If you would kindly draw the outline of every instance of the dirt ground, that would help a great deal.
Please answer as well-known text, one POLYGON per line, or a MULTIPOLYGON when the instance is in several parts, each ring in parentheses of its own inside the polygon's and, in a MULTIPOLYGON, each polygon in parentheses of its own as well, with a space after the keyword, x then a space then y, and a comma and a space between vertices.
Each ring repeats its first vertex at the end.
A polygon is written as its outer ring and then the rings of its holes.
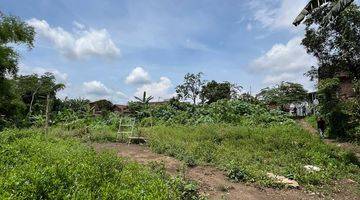
MULTIPOLYGON (((304 190, 299 189, 279 190, 267 188, 262 188, 241 183, 234 183, 229 181, 222 171, 210 166, 198 166, 185 169, 185 178, 197 182, 200 190, 200 193, 210 199, 249 200, 269 200, 294 199, 298 200, 305 199, 322 199, 321 196, 314 194, 308 194, 304 192, 304 190)), ((157 154, 152 152, 145 146, 117 143, 106 143, 102 144, 95 144, 91 145, 98 151, 105 150, 113 150, 117 152, 117 155, 142 164, 146 164, 153 161, 158 162, 164 162, 167 173, 174 176, 179 174, 179 170, 184 169, 182 162, 171 157, 157 154)), ((354 199, 354 197, 349 197, 341 195, 334 199, 354 199)))

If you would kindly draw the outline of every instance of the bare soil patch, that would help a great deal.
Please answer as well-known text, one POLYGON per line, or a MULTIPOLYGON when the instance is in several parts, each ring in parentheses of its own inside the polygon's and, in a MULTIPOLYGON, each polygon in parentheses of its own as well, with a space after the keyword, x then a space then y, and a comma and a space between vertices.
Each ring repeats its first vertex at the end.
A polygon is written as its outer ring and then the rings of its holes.
MULTIPOLYGON (((174 176, 179 174, 182 168, 185 170, 185 178, 197 182, 199 186, 199 190, 202 195, 211 199, 252 200, 265 200, 294 199, 298 200, 303 199, 323 199, 318 194, 308 194, 301 190, 294 189, 280 190, 258 187, 250 184, 238 183, 234 183, 228 180, 223 171, 211 166, 198 166, 190 168, 184 168, 182 162, 174 158, 154 153, 147 147, 138 145, 117 143, 102 143, 104 144, 97 143, 92 145, 97 151, 106 150, 112 150, 116 151, 117 155, 142 164, 147 164, 151 162, 164 162, 167 173, 174 176)), ((348 199, 340 194, 334 199, 348 199)), ((354 199, 352 196, 350 199, 354 199)))

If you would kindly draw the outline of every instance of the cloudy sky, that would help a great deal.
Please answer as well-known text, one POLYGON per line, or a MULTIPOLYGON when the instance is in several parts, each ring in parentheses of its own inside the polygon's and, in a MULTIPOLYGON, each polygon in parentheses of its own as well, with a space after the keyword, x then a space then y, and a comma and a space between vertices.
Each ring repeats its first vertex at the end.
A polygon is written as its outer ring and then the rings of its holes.
POLYGON ((194 73, 203 72, 206 80, 229 81, 243 86, 246 91, 251 89, 253 93, 264 87, 273 85, 283 81, 301 82, 308 89, 312 89, 312 84, 302 74, 317 62, 306 53, 300 43, 304 33, 304 26, 292 27, 292 21, 306 4, 308 0, 154 0, 8 0, 2 0, 0 4, 0 10, 5 13, 19 16, 35 28, 37 32, 35 48, 30 51, 19 46, 22 56, 19 70, 22 74, 51 72, 55 74, 59 82, 65 83, 68 87, 59 95, 63 98, 67 96, 72 98, 83 97, 93 100, 106 98, 118 103, 123 103, 145 91, 154 96, 156 100, 166 99, 173 95, 175 86, 182 82, 183 76, 188 72, 194 73))

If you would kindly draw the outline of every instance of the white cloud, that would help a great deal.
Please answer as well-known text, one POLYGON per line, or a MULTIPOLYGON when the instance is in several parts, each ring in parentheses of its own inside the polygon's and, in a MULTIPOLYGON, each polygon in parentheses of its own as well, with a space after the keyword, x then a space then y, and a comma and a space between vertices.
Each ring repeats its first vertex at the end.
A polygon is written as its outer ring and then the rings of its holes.
POLYGON ((135 67, 131 72, 126 78, 125 83, 129 84, 133 84, 138 85, 145 84, 150 82, 150 77, 148 72, 146 71, 141 67, 135 67))
POLYGON ((272 85, 277 84, 283 81, 292 81, 296 80, 296 76, 295 74, 287 73, 283 73, 279 75, 267 75, 263 81, 264 84, 272 85))
POLYGON ((292 23, 296 17, 306 5, 308 2, 308 0, 274 0, 254 0, 250 2, 250 6, 254 12, 254 19, 262 24, 266 28, 271 28, 275 29, 280 28, 289 28, 293 26, 292 23))
POLYGON ((186 41, 184 45, 184 47, 191 50, 206 51, 211 51, 211 49, 209 48, 204 44, 194 40, 186 39, 186 41))
POLYGON ((287 81, 300 83, 304 85, 308 90, 313 90, 312 85, 308 78, 303 75, 312 66, 316 66, 316 59, 310 55, 306 53, 306 51, 301 44, 301 37, 295 37, 286 44, 276 44, 268 51, 263 55, 256 59, 251 63, 251 67, 253 71, 260 72, 264 72, 266 75, 263 80, 263 84, 267 86, 277 84, 283 81, 287 81))
POLYGON ((85 25, 82 24, 76 21, 73 22, 73 23, 76 28, 82 30, 86 28, 85 25))
POLYGON ((86 29, 85 26, 77 22, 73 22, 78 29, 75 33, 71 33, 66 31, 60 27, 52 27, 44 20, 39 20, 34 18, 27 21, 29 25, 33 26, 36 30, 39 35, 51 41, 54 45, 62 54, 71 59, 78 59, 96 56, 110 58, 120 55, 120 49, 115 45, 106 29, 91 29, 93 28, 86 29))
POLYGON ((116 103, 123 99, 126 99, 127 97, 125 94, 119 91, 115 91, 109 88, 102 83, 102 82, 94 80, 95 81, 84 82, 81 89, 84 96, 86 98, 92 101, 103 99, 106 99, 111 101, 114 103, 116 103))
POLYGON ((310 55, 306 53, 306 51, 303 46, 301 46, 301 37, 296 37, 292 39, 286 44, 276 44, 268 51, 263 55, 255 60, 252 64, 252 68, 256 70, 260 70, 270 72, 274 71, 277 72, 299 72, 303 71, 316 64, 315 58, 310 55))
POLYGON ((267 86, 272 86, 278 84, 279 84, 284 81, 296 83, 299 83, 303 85, 305 89, 306 89, 309 91, 313 91, 315 90, 314 83, 309 81, 308 77, 303 76, 303 74, 301 73, 283 73, 279 74, 271 74, 264 77, 263 84, 265 84, 267 86))
POLYGON ((68 74, 66 73, 61 72, 58 70, 54 68, 42 67, 31 67, 21 64, 20 63, 19 70, 19 74, 24 75, 36 74, 41 75, 46 74, 44 73, 48 72, 52 73, 55 77, 57 82, 66 83, 68 82, 68 74))
POLYGON ((153 96, 155 101, 167 99, 168 99, 174 96, 169 92, 171 91, 169 91, 172 86, 171 80, 169 78, 165 77, 160 77, 160 79, 158 82, 154 82, 142 85, 141 87, 137 88, 137 91, 135 92, 135 96, 142 96, 144 91, 146 91, 148 96, 153 96))

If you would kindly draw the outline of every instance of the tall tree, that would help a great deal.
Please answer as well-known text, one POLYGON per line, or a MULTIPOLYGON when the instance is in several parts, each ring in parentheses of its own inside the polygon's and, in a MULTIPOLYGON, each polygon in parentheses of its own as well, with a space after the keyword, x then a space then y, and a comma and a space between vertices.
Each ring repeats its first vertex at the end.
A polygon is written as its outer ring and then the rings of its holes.
POLYGON ((302 42, 308 52, 317 58, 319 69, 318 75, 320 79, 329 78, 333 78, 338 72, 342 72, 344 71, 349 72, 351 77, 359 79, 360 77, 360 11, 358 5, 351 5, 336 18, 326 25, 322 25, 321 22, 324 17, 324 13, 328 12, 328 10, 332 8, 326 6, 319 9, 309 18, 305 21, 306 29, 305 37, 302 42))
POLYGON ((10 44, 25 44, 30 50, 33 46, 34 39, 35 33, 34 28, 28 25, 22 21, 18 18, 13 16, 8 16, 1 14, 0 17, 0 79, 4 79, 6 74, 11 75, 15 75, 18 70, 18 63, 19 55, 10 44))
POLYGON ((180 85, 176 87, 176 91, 179 98, 183 100, 187 100, 188 99, 192 100, 193 104, 196 104, 196 102, 199 97, 201 90, 202 86, 204 85, 204 81, 201 78, 203 74, 202 72, 195 74, 191 74, 189 73, 185 75, 183 84, 180 85))
POLYGON ((354 137, 358 137, 360 128, 360 121, 358 120, 359 112, 359 99, 357 98, 347 100, 343 99, 339 99, 338 93, 341 87, 341 80, 336 77, 341 74, 349 75, 352 80, 356 94, 356 84, 360 77, 360 9, 356 4, 351 4, 335 18, 326 24, 322 23, 327 14, 332 8, 328 6, 324 6, 316 10, 309 18, 305 20, 306 30, 305 37, 302 42, 308 52, 317 58, 318 62, 318 74, 313 69, 307 73, 310 77, 314 77, 318 76, 319 80, 318 89, 320 105, 319 106, 320 114, 324 117, 328 124, 329 132, 329 137, 344 137, 349 138, 354 137))
POLYGON ((66 86, 61 83, 57 83, 54 75, 50 73, 45 73, 44 75, 38 76, 37 74, 20 76, 15 79, 17 84, 17 92, 21 95, 23 102, 27 105, 29 110, 28 115, 32 114, 34 110, 34 105, 36 109, 36 113, 44 111, 45 99, 48 94, 52 102, 56 97, 56 93, 61 90, 66 86))
POLYGON ((267 87, 261 90, 257 97, 266 103, 273 103, 281 106, 287 104, 295 102, 300 102, 306 100, 307 96, 307 92, 303 87, 301 84, 288 82, 282 82, 282 83, 272 88, 267 87))
POLYGON ((202 101, 202 102, 210 104, 219 100, 224 99, 231 99, 231 85, 229 82, 219 83, 213 80, 214 81, 209 82, 205 85, 202 86, 202 89, 200 94, 200 98, 202 101))
POLYGON ((21 100, 19 96, 14 90, 16 83, 12 80, 7 79, 7 75, 10 76, 15 76, 18 70, 18 66, 19 54, 15 51, 14 46, 9 44, 25 44, 30 50, 33 46, 34 39, 35 33, 34 28, 28 25, 17 17, 4 15, 0 11, 0 130, 6 125, 6 121, 16 125, 20 124, 22 119, 21 115, 25 107, 21 100))

